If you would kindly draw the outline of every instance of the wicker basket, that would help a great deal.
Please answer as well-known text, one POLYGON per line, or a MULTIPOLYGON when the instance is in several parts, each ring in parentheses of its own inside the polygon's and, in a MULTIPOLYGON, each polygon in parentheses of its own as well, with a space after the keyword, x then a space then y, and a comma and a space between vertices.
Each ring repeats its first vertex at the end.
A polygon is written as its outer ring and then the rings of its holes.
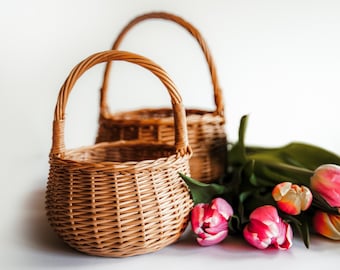
POLYGON ((188 216, 193 205, 188 188, 179 175, 180 172, 190 175, 189 160, 191 156, 191 149, 188 143, 185 113, 180 96, 171 80, 161 68, 151 61, 141 56, 131 53, 113 50, 94 54, 80 63, 72 70, 60 91, 56 106, 53 124, 53 140, 50 155, 50 168, 46 194, 46 206, 48 219, 50 224, 61 238, 72 247, 82 252, 92 255, 112 257, 123 257, 152 252, 160 249, 174 242, 178 239, 188 223, 188 216), (77 80, 84 72, 96 64, 113 60, 130 62, 148 69, 160 79, 170 94, 174 113, 175 141, 174 145, 138 140, 97 143, 93 145, 69 150, 65 150, 64 139, 64 132, 65 110, 69 94, 77 80))
MULTIPOLYGON (((214 98, 216 106, 216 111, 209 111, 197 109, 186 109, 189 142, 194 154, 190 160, 190 167, 192 177, 199 181, 207 183, 216 181, 222 177, 225 172, 227 153, 226 148, 227 140, 226 136, 223 97, 218 81, 215 65, 206 43, 202 36, 196 28, 186 21, 179 17, 168 13, 160 12, 154 12, 138 16, 127 24, 120 33, 113 45, 113 49, 117 49, 127 32, 135 25, 145 20, 152 19, 162 19, 174 22, 183 27, 197 40, 203 52, 209 67, 213 88, 214 98)), ((127 140, 143 138, 148 140, 165 142, 173 144, 173 125, 169 125, 169 118, 172 119, 172 111, 170 108, 152 109, 143 109, 118 113, 111 113, 107 102, 108 82, 111 66, 109 62, 106 67, 101 93, 101 99, 98 135, 96 141, 99 142, 120 140, 122 139, 127 140), (153 119, 158 119, 157 124, 153 119)))

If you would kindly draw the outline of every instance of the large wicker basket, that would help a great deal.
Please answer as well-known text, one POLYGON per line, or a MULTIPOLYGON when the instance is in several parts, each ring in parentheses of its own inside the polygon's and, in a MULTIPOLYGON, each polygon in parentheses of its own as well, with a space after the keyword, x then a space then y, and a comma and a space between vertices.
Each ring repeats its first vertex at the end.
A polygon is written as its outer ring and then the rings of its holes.
POLYGON ((46 194, 46 205, 48 221, 60 237, 72 247, 82 252, 92 255, 115 257, 131 256, 156 251, 174 242, 178 239, 188 223, 188 216, 193 205, 188 188, 181 178, 179 172, 190 175, 189 160, 191 156, 191 149, 188 143, 185 113, 179 93, 165 71, 151 61, 141 56, 126 52, 113 50, 97 53, 89 57, 77 65, 71 72, 60 90, 55 110, 53 125, 53 140, 50 156, 50 168, 46 194), (65 110, 69 95, 75 83, 82 74, 96 64, 113 60, 134 63, 149 70, 160 79, 167 89, 171 97, 174 119, 175 144, 171 145, 157 142, 147 142, 140 140, 105 142, 70 150, 65 149, 64 134, 65 110))
MULTIPOLYGON (((209 67, 213 88, 214 99, 216 107, 215 111, 210 111, 198 109, 186 109, 189 142, 193 151, 193 155, 190 161, 191 176, 199 181, 208 183, 217 181, 224 175, 226 166, 226 139, 225 122, 223 96, 218 80, 215 65, 207 45, 199 31, 191 24, 178 16, 162 12, 152 12, 137 17, 128 23, 121 31, 114 43, 113 49, 117 49, 124 37, 132 27, 143 21, 150 19, 162 19, 174 22, 186 29, 198 42, 203 52, 209 67)), ((106 67, 101 93, 101 99, 99 123, 99 128, 96 142, 138 139, 144 138, 148 140, 166 142, 172 144, 174 139, 173 136, 173 130, 174 126, 168 123, 172 116, 172 110, 169 108, 151 109, 142 109, 138 110, 112 113, 109 109, 108 102, 108 80, 112 63, 108 63, 106 67)))

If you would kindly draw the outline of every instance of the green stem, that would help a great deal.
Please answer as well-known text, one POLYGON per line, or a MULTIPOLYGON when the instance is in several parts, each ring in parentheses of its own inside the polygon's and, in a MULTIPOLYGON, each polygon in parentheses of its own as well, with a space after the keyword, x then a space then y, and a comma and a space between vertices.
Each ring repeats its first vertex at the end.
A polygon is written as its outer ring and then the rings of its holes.
MULTIPOLYGON (((287 181, 292 182, 295 184, 304 185, 308 187, 310 186, 310 179, 314 172, 305 168, 298 167, 280 162, 265 160, 262 159, 258 160, 254 159, 253 162, 253 167, 250 172, 253 173, 258 184, 257 185, 263 186, 267 186, 272 184, 274 185, 281 182, 287 181)), ((248 176, 252 175, 248 171, 248 176)))
POLYGON ((298 167, 291 165, 283 163, 276 163, 267 161, 266 164, 271 167, 279 169, 287 170, 294 173, 304 174, 309 177, 311 177, 312 176, 314 172, 311 170, 305 168, 299 167, 298 167))

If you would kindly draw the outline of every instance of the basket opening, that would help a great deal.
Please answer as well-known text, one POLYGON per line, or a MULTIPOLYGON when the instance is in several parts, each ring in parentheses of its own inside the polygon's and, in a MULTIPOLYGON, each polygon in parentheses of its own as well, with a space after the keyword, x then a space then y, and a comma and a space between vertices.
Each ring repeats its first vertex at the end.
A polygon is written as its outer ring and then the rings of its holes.
POLYGON ((117 141, 119 142, 107 143, 99 143, 92 146, 79 148, 79 149, 70 150, 66 152, 64 158, 67 159, 79 162, 99 163, 102 162, 139 162, 145 160, 153 160, 161 158, 165 158, 176 154, 176 148, 172 145, 163 144, 155 143, 136 143, 124 141, 117 141))
MULTIPOLYGON (((159 109, 141 109, 137 110, 120 112, 114 113, 111 114, 111 118, 115 120, 123 119, 125 120, 129 120, 133 119, 134 120, 138 119, 142 120, 147 119, 171 118, 173 118, 173 110, 169 108, 163 108, 159 109)), ((208 111, 196 109, 186 109, 185 112, 186 112, 186 116, 197 115, 201 115, 199 116, 209 113, 213 113, 213 111, 208 111)))

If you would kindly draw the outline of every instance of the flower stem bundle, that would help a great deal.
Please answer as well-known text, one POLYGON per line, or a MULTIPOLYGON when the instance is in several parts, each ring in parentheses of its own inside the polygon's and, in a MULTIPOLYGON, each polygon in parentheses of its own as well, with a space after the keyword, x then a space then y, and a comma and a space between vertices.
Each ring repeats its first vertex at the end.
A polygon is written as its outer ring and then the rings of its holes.
MULTIPOLYGON (((267 211, 273 211, 272 206, 286 225, 292 225, 294 233, 297 232, 303 240, 307 248, 310 244, 310 235, 313 231, 331 239, 340 239, 340 157, 333 153, 318 146, 297 142, 293 142, 282 147, 270 148, 245 145, 245 134, 248 116, 242 116, 240 124, 238 142, 228 145, 228 154, 227 173, 218 183, 204 184, 182 174, 181 175, 188 185, 195 203, 208 203, 216 197, 224 198, 230 204, 234 211, 234 215, 229 219, 229 229, 230 233, 246 235, 245 239, 254 246, 274 246, 282 248, 277 242, 277 238, 269 239, 271 235, 275 235, 277 231, 270 231, 270 226, 258 224, 254 226, 254 221, 249 217, 254 216, 254 211, 262 214, 265 221, 267 216, 273 216, 267 211), (266 242, 253 244, 249 235, 254 235, 258 243, 260 235, 265 235, 266 242), (244 234, 250 228, 263 229, 263 230, 244 234), (258 208, 264 209, 259 212, 258 208)), ((291 240, 282 236, 282 241, 286 243, 291 240)), ((281 224, 277 219, 275 224, 281 224)), ((292 245, 284 245, 288 248, 292 245)))

